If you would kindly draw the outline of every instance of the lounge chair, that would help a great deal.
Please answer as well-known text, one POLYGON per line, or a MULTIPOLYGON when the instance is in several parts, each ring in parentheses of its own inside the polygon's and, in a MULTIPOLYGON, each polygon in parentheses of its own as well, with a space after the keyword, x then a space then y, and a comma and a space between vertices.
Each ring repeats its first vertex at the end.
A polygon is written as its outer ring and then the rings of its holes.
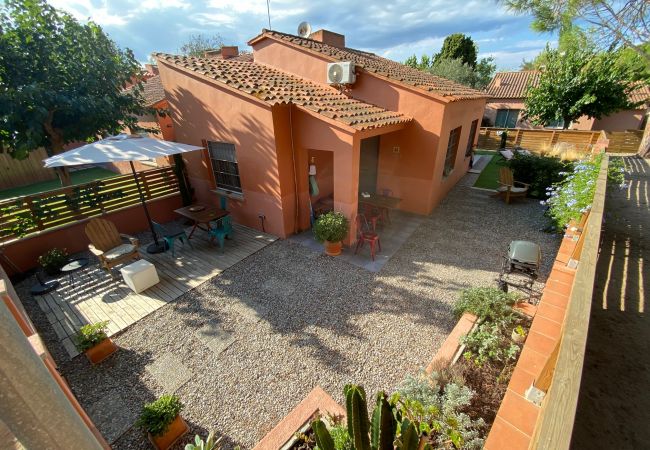
POLYGON ((503 167, 499 171, 499 186, 497 189, 497 195, 501 195, 505 197, 506 204, 509 204, 511 198, 518 197, 525 197, 528 191, 529 185, 525 183, 514 180, 512 171, 509 168, 503 167))
POLYGON ((139 240, 131 236, 119 233, 114 223, 103 219, 91 219, 85 228, 85 232, 90 241, 89 249, 100 261, 101 267, 109 271, 115 266, 131 260, 135 260, 141 258, 138 252, 139 244, 139 240), (128 239, 129 243, 123 242, 128 239))

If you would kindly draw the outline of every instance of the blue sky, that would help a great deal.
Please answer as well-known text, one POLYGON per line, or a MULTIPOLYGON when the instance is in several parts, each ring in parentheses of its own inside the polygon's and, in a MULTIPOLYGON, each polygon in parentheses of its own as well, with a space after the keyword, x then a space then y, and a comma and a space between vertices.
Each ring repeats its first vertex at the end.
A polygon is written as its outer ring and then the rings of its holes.
MULTIPOLYGON (((347 46, 373 52, 400 62, 412 54, 431 54, 439 50, 445 36, 457 31, 470 35, 478 45, 480 56, 494 56, 500 69, 517 69, 523 58, 532 59, 548 42, 555 43, 555 36, 534 33, 529 29, 531 18, 513 14, 493 0, 400 0, 392 1, 346 0, 308 1, 304 0, 270 0, 272 29, 295 34, 300 21, 308 21, 314 30, 322 28, 345 34, 347 46)), ((72 14, 80 20, 94 19, 120 46, 132 48, 139 60, 146 62, 149 54, 156 51, 174 53, 191 34, 220 34, 226 44, 247 48, 246 42, 268 26, 266 0, 50 0, 51 4, 72 14)))

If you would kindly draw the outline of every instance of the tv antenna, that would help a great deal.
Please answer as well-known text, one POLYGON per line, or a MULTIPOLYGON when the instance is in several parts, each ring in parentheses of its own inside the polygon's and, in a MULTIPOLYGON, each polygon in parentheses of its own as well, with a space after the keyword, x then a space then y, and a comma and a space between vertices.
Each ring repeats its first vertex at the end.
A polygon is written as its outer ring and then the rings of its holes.
POLYGON ((271 25, 270 10, 270 0, 267 0, 267 11, 268 21, 269 29, 272 29, 271 25))
POLYGON ((297 32, 300 37, 307 38, 310 36, 311 32, 311 26, 308 22, 304 21, 300 23, 298 27, 297 32))

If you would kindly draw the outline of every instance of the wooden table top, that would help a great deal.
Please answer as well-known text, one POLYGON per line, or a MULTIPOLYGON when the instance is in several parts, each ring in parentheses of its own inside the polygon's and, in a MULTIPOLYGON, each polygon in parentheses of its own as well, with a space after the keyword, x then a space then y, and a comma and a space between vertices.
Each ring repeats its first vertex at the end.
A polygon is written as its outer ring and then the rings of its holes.
POLYGON ((396 209, 402 199, 393 197, 370 193, 370 197, 365 197, 359 194, 358 201, 360 203, 364 203, 369 204, 373 206, 385 208, 396 209))
POLYGON ((174 210, 175 213, 188 218, 198 223, 208 223, 208 222, 220 219, 230 214, 229 211, 221 209, 215 206, 210 206, 195 204, 174 210), (200 211, 190 211, 191 208, 199 207, 201 206, 205 207, 200 211))

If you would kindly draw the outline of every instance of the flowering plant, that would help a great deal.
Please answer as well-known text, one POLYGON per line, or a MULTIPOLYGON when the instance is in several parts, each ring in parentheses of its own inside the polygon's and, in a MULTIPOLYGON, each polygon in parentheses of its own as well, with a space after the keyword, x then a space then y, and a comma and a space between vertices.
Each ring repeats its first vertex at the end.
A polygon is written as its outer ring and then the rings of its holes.
MULTIPOLYGON (((546 189, 548 199, 539 203, 549 205, 548 215, 552 217, 559 229, 563 229, 571 220, 578 221, 582 214, 590 210, 592 205, 603 156, 603 154, 598 154, 592 158, 578 161, 575 165, 571 173, 561 173, 567 177, 563 180, 546 189)), ((625 171, 621 159, 612 159, 608 169, 608 182, 618 184, 625 188, 624 177, 625 171)))

